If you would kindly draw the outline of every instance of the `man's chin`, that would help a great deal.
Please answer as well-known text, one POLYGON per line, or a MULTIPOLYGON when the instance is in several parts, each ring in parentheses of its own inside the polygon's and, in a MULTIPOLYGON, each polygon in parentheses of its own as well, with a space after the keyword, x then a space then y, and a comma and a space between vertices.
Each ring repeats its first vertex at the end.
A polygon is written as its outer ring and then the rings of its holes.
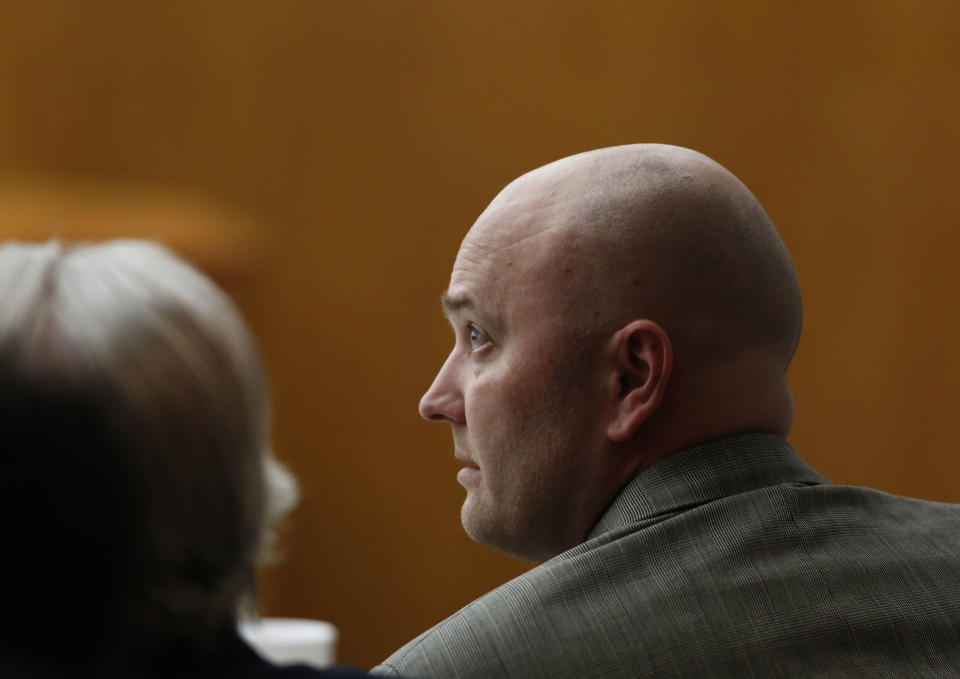
POLYGON ((484 544, 490 544, 489 537, 490 528, 487 524, 488 522, 483 520, 483 513, 477 505, 477 500, 475 491, 468 490, 467 495, 461 507, 461 523, 464 530, 470 538, 479 543, 484 544))
POLYGON ((476 491, 469 491, 461 507, 461 523, 464 530, 473 541, 495 549, 508 556, 535 563, 544 562, 564 550, 549 544, 542 544, 536 540, 543 535, 533 534, 515 533, 505 529, 510 525, 506 523, 498 523, 495 515, 479 501, 476 491))
POLYGON ((464 530, 473 541, 485 545, 512 556, 517 556, 516 550, 512 549, 510 543, 501 526, 495 522, 489 511, 485 511, 478 501, 475 492, 469 492, 461 508, 461 523, 464 530))

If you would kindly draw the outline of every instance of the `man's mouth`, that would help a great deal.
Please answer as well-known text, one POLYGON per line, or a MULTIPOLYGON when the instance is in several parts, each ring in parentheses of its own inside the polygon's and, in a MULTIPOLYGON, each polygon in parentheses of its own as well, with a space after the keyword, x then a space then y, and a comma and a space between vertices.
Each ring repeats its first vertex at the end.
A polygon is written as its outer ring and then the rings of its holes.
POLYGON ((460 484, 466 487, 472 486, 478 482, 480 473, 479 465, 469 458, 465 453, 455 449, 454 458, 465 465, 457 472, 457 479, 460 484))

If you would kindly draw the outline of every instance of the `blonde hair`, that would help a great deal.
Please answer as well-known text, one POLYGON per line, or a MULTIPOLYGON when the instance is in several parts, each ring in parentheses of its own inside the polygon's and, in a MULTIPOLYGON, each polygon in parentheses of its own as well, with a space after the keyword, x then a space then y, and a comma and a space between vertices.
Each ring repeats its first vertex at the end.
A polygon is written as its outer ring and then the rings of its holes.
MULTIPOLYGON (((145 241, 119 240, 79 245, 7 243, 0 248, 0 419, 13 446, 6 455, 56 488, 57 496, 36 501, 60 513, 60 521, 22 528, 23 535, 67 525, 62 535, 47 535, 54 548, 60 539, 75 552, 62 554, 68 568, 82 571, 87 582, 71 585, 104 587, 103 599, 114 599, 118 630, 132 638, 207 639, 235 621, 237 607, 253 589, 254 568, 268 547, 269 525, 296 502, 296 484, 275 460, 267 447, 269 423, 266 387, 256 345, 233 303, 207 277, 162 246, 145 241), (96 565, 99 555, 82 553, 93 544, 107 563, 96 565), (104 504, 88 517, 84 511, 104 504), (30 459, 46 461, 39 469, 30 459)), ((32 554, 17 554, 29 578, 32 554)))

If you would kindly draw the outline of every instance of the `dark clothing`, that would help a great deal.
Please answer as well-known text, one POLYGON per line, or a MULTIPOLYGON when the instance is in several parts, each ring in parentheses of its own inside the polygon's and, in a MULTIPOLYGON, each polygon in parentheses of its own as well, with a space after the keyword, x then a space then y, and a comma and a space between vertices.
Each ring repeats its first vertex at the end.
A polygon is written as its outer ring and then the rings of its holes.
POLYGON ((353 679, 370 676, 363 671, 345 667, 318 669, 302 664, 276 665, 264 659, 236 634, 231 632, 222 638, 213 652, 203 653, 176 648, 169 648, 136 668, 90 669, 59 658, 27 662, 0 656, 0 679, 353 679))

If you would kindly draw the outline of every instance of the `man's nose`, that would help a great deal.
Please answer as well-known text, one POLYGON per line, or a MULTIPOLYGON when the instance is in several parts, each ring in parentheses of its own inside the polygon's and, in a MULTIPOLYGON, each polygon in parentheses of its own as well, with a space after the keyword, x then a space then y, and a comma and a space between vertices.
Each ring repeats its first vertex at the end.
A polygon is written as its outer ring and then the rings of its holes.
POLYGON ((419 404, 419 413, 424 419, 437 421, 444 420, 461 423, 465 422, 465 416, 463 394, 456 378, 455 358, 452 353, 444 363, 428 390, 422 397, 419 404))

